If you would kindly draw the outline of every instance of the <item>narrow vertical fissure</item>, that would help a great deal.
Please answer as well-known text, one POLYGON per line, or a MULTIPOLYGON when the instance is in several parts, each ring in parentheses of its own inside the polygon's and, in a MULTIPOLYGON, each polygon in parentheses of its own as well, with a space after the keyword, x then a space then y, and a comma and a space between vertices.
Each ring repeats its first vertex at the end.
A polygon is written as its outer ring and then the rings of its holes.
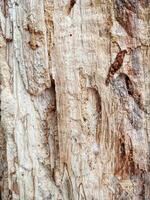
POLYGON ((60 157, 59 142, 58 129, 57 112, 57 107, 56 92, 56 88, 55 81, 51 74, 51 87, 50 89, 52 98, 52 102, 49 107, 47 114, 47 124, 49 132, 49 146, 50 150, 51 166, 52 177, 56 185, 59 184, 60 176, 59 172, 60 164, 60 157))
POLYGON ((59 144, 58 129, 57 114, 57 107, 56 94, 55 81, 52 77, 51 79, 51 87, 53 88, 54 94, 54 105, 55 109, 54 112, 56 123, 56 128, 54 134, 54 156, 55 154, 54 159, 54 168, 58 169, 59 167, 59 163, 60 159, 59 154, 59 144))
POLYGON ((99 144, 100 144, 100 140, 101 126, 102 111, 101 104, 101 98, 99 93, 96 89, 95 91, 96 101, 96 110, 98 115, 97 118, 96 133, 96 143, 99 144))
MULTIPOLYGON (((95 142, 98 146, 100 144, 101 128, 101 120, 102 116, 101 105, 101 98, 99 93, 98 90, 92 87, 87 89, 87 109, 90 108, 88 111, 88 115, 84 117, 83 118, 85 122, 86 125, 90 124, 89 125, 87 128, 87 130, 91 130, 91 134, 93 134, 95 131, 95 142)), ((97 148, 96 146, 95 148, 97 148)))

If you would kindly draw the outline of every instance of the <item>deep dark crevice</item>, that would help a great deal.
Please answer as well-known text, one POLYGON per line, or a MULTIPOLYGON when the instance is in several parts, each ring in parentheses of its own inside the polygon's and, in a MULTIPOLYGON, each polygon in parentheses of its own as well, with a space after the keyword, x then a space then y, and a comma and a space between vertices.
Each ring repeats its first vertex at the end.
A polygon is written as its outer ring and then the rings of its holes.
POLYGON ((46 114, 46 131, 47 131, 46 135, 48 135, 48 141, 50 150, 49 150, 51 154, 50 153, 51 161, 51 174, 54 181, 55 181, 55 170, 57 171, 59 168, 60 161, 59 142, 58 129, 57 112, 56 94, 56 87, 54 78, 53 78, 51 74, 51 83, 50 92, 51 100, 49 105, 48 106, 46 114))
POLYGON ((133 96, 134 92, 134 88, 132 83, 130 79, 126 74, 125 76, 125 81, 128 93, 130 96, 133 96))
POLYGON ((99 90, 93 89, 93 91, 95 94, 97 100, 96 105, 97 111, 101 116, 101 98, 99 92, 97 91, 99 90))
POLYGON ((76 0, 69 0, 67 14, 69 15, 76 2, 76 0))
POLYGON ((70 7, 72 8, 76 2, 76 0, 70 0, 70 7))
POLYGON ((56 170, 59 166, 59 159, 60 161, 59 152, 59 142, 58 129, 57 114, 57 110, 56 95, 56 90, 55 81, 51 75, 51 88, 53 89, 54 97, 54 109, 52 115, 54 114, 56 122, 55 122, 56 124, 54 125, 56 125, 54 133, 54 156, 55 154, 54 161, 54 168, 56 168, 56 170))
POLYGON ((102 113, 102 111, 101 98, 99 93, 96 89, 95 91, 95 94, 97 99, 96 106, 97 111, 98 115, 97 123, 96 132, 96 141, 98 145, 100 142, 101 125, 102 113))
POLYGON ((56 111, 56 94, 55 81, 52 76, 53 75, 50 76, 51 80, 51 89, 53 90, 54 96, 54 105, 56 111))
POLYGON ((125 148, 125 143, 123 141, 120 145, 120 151, 121 157, 124 157, 126 155, 125 148))

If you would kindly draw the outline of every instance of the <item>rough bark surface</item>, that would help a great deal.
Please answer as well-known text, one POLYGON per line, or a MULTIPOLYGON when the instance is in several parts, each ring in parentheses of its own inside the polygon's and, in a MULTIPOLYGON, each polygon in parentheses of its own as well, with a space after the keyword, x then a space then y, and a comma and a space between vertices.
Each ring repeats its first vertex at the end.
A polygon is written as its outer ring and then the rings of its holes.
POLYGON ((150 58, 149 37, 150 33, 149 26, 149 2, 145 0, 35 0, 0 0, 0 56, 1 78, 1 104, 0 157, 1 161, 0 168, 0 199, 5 200, 118 200, 150 200, 150 58))

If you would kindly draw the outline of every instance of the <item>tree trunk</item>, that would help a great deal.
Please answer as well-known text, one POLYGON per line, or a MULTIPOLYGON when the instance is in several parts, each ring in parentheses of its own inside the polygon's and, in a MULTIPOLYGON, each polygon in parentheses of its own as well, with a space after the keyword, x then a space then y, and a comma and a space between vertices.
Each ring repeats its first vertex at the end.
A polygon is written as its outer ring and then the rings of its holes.
POLYGON ((1 77, 1 119, 0 148, 1 152, 0 177, 0 199, 5 200, 11 199, 16 200, 134 200, 150 200, 150 108, 150 77, 149 18, 148 0, 42 0, 41 0, 0 0, 0 55, 1 77))

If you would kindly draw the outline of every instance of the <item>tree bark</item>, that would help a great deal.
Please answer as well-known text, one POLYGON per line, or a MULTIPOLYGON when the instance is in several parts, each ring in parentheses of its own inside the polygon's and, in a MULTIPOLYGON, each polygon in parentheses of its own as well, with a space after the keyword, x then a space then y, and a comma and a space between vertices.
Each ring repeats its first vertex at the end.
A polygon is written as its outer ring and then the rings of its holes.
POLYGON ((1 115, 0 146, 1 153, 0 176, 0 199, 5 200, 11 199, 16 200, 125 200, 150 200, 150 111, 150 74, 149 21, 149 2, 144 0, 39 0, 0 0, 0 55, 1 77, 1 115))

